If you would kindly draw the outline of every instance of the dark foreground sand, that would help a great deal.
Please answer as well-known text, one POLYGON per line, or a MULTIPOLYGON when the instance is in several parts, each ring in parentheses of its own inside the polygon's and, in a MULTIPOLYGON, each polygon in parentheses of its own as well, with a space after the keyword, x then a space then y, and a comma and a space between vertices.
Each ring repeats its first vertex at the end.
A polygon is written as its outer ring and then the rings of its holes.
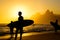
POLYGON ((25 37, 23 37, 23 40, 60 40, 60 33, 54 34, 56 33, 47 33, 43 34, 40 34, 31 36, 25 37))
MULTIPOLYGON (((32 35, 34 34, 27 36, 25 36, 21 39, 24 40, 60 40, 60 33, 55 34, 54 32, 49 32, 45 33, 39 32, 41 34, 32 35)), ((5 39, 0 39, 1 40, 9 40, 9 38, 5 39)), ((19 36, 18 39, 16 40, 19 40, 19 36)), ((14 40, 14 38, 12 39, 14 40)))

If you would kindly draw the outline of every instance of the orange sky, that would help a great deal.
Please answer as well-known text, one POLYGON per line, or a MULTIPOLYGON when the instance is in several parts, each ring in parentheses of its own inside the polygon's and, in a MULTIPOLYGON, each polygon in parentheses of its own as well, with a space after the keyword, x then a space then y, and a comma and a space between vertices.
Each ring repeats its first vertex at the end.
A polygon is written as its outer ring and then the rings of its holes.
POLYGON ((18 15, 18 11, 22 11, 23 14, 22 14, 25 19, 28 19, 37 12, 40 12, 42 15, 47 9, 51 10, 56 14, 60 14, 60 7, 59 9, 60 5, 60 0, 0 0, 0 23, 8 23, 12 20, 13 21, 17 20, 18 16, 17 13, 18 15))

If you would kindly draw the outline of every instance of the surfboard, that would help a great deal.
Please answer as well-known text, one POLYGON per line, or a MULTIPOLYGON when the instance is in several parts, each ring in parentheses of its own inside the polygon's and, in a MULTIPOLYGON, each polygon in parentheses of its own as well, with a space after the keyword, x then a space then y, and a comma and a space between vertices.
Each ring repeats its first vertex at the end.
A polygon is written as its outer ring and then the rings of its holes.
POLYGON ((34 23, 34 21, 32 20, 24 20, 20 23, 19 21, 12 22, 7 25, 9 27, 25 27, 30 25, 34 23))

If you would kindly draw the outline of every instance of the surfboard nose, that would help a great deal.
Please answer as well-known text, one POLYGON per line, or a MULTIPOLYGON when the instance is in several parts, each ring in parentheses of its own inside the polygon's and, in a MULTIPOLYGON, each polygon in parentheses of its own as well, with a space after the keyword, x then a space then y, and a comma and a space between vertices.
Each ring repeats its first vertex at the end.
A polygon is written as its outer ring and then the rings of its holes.
POLYGON ((32 19, 30 23, 33 24, 34 22, 32 19))

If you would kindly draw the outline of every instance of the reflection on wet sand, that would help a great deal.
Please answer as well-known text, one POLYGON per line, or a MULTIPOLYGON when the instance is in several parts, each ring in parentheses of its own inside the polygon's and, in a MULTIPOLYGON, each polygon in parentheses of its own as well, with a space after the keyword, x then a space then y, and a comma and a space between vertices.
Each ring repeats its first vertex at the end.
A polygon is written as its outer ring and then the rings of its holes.
MULTIPOLYGON (((37 37, 35 39, 39 38, 39 39, 44 39, 39 37, 45 37, 45 36, 48 36, 48 37, 50 36, 50 37, 53 38, 53 37, 51 37, 51 36, 54 36, 54 39, 57 36, 59 37, 60 34, 56 34, 53 31, 50 31, 50 32, 31 32, 31 33, 24 33, 22 39, 29 39, 32 38, 33 39, 33 37, 37 37), (32 36, 31 38, 30 36, 32 36), (48 36, 48 35, 50 35, 48 36), (45 34, 46 34, 46 35, 45 34)), ((8 40, 10 38, 10 35, 0 36, 0 40, 8 40)), ((20 36, 20 34, 18 34, 18 40, 20 36)), ((46 38, 47 38, 47 37, 46 38)), ((14 38, 13 39, 14 39, 14 38)))

